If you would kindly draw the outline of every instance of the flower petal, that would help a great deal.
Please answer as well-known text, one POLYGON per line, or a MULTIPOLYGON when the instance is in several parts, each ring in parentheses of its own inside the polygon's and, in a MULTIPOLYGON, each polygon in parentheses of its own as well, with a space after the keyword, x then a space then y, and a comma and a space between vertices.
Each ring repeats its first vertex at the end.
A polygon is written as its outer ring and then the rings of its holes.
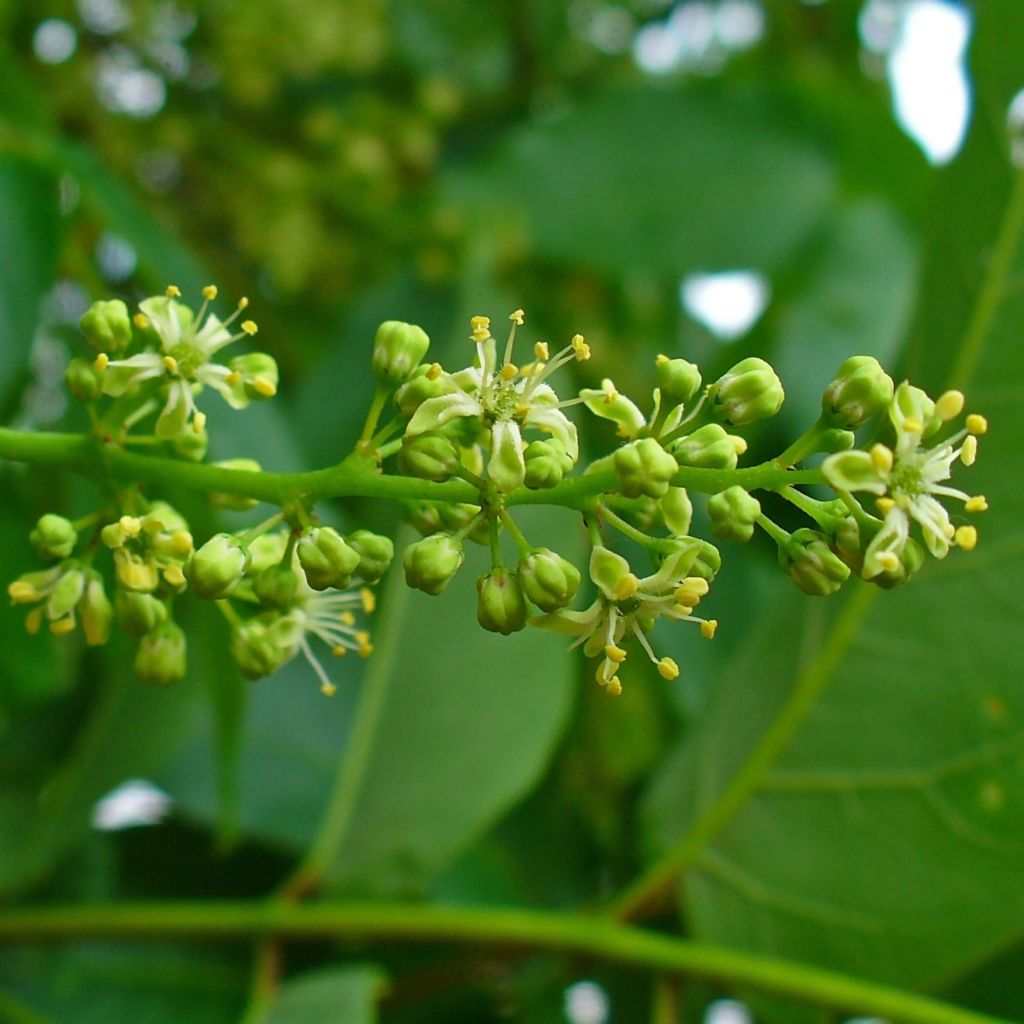
POLYGON ((837 489, 849 491, 866 491, 880 496, 885 494, 887 489, 886 479, 880 474, 868 452, 856 450, 837 453, 826 458, 822 466, 822 470, 827 482, 837 489))
POLYGON ((884 553, 891 553, 900 556, 906 544, 909 533, 909 522, 906 512, 899 508, 893 508, 887 514, 882 527, 868 546, 865 555, 862 573, 862 577, 869 580, 885 571, 887 567, 878 558, 884 553))
POLYGON ((477 398, 463 391, 459 391, 428 399, 419 406, 406 428, 406 435, 413 435, 436 429, 451 420, 460 417, 479 417, 483 415, 483 410, 477 398))
POLYGON ((562 443, 569 458, 575 463, 579 455, 579 447, 577 431, 575 426, 562 411, 555 407, 541 405, 537 405, 531 401, 528 412, 523 422, 524 427, 530 426, 549 433, 562 443))
POLYGON ((491 432, 491 454, 488 463, 488 476, 500 491, 508 493, 522 485, 525 478, 525 464, 522 437, 518 423, 510 420, 498 420, 493 426, 491 432))
POLYGON ((934 498, 928 495, 919 495, 913 499, 910 508, 910 515, 920 524, 925 542, 931 554, 940 559, 945 557, 949 550, 949 541, 952 528, 947 510, 934 498))

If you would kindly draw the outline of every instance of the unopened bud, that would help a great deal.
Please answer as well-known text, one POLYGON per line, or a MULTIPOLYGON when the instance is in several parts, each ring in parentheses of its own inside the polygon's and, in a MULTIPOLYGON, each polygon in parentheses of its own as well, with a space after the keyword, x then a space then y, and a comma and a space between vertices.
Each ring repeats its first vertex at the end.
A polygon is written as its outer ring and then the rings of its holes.
POLYGON ((518 574, 504 567, 500 567, 480 576, 477 581, 478 605, 477 614, 478 622, 484 629, 506 635, 526 628, 527 608, 525 595, 518 574))
POLYGON ((176 454, 182 458, 190 461, 199 462, 205 458, 209 444, 209 437, 205 428, 198 431, 192 430, 183 431, 169 440, 176 454))
POLYGON ((825 536, 811 529, 798 529, 790 537, 787 543, 780 546, 779 557, 780 564, 799 588, 812 596, 828 596, 839 590, 850 574, 850 569, 830 547, 825 536))
POLYGON ((582 577, 576 566, 552 550, 545 548, 539 548, 533 550, 519 562, 518 571, 520 581, 527 598, 543 611, 553 612, 565 607, 573 600, 582 577))
POLYGON ((403 566, 408 585, 435 596, 441 593, 448 585, 461 566, 464 556, 461 542, 449 533, 436 533, 408 546, 403 554, 403 566))
POLYGON ((749 357, 736 364, 717 381, 715 386, 714 409, 717 416, 735 426, 745 426, 772 416, 778 412, 784 402, 784 391, 780 380, 772 367, 761 358, 749 357))
POLYGON ((269 609, 287 610, 294 604, 299 585, 299 575, 290 567, 279 563, 265 568, 251 575, 253 591, 261 605, 269 609))
POLYGON ((681 487, 670 486, 665 494, 660 500, 658 506, 667 529, 674 535, 681 536, 689 533, 692 520, 692 504, 685 489, 681 487))
POLYGON ((738 443, 743 439, 728 434, 720 424, 708 424, 671 444, 672 454, 681 466, 717 469, 735 469, 742 445, 738 443))
POLYGON ((94 401, 102 395, 103 383, 103 376, 102 371, 97 370, 93 362, 82 358, 76 357, 69 362, 64 374, 64 381, 70 393, 78 400, 86 403, 94 401))
POLYGON ((450 385, 441 373, 434 373, 431 366, 421 365, 414 370, 408 381, 399 388, 395 395, 395 402, 403 416, 411 418, 422 404, 429 399, 441 396, 450 389, 450 385))
POLYGON ((54 514, 44 514, 37 522, 30 534, 30 542, 40 557, 46 559, 62 559, 69 556, 77 543, 78 536, 77 531, 71 521, 62 516, 54 514))
POLYGON ((829 423, 840 428, 857 429, 873 417, 883 412, 889 407, 894 395, 894 383, 875 358, 868 356, 854 356, 845 361, 823 394, 822 407, 824 416, 829 423))
POLYGON ((702 379, 698 367, 682 358, 670 359, 659 356, 656 371, 657 385, 661 392, 662 401, 671 406, 688 403, 700 390, 702 379))
POLYGON ((461 464, 458 450, 453 442, 446 436, 436 431, 431 431, 420 434, 405 437, 398 453, 398 466, 400 471, 407 475, 437 482, 446 481, 459 470, 461 464))
POLYGON ((572 469, 573 463, 561 441, 553 438, 531 441, 524 454, 526 470, 524 482, 527 487, 534 490, 552 487, 560 483, 566 472, 572 469))
POLYGON ((632 498, 645 496, 657 499, 665 495, 679 467, 674 457, 666 451, 656 439, 648 437, 620 447, 614 454, 613 462, 618 478, 619 489, 624 496, 632 498))
POLYGON ((186 670, 186 638, 181 628, 171 620, 167 620, 141 637, 134 662, 134 670, 139 679, 152 685, 165 686, 179 682, 184 678, 186 670))
POLYGON ((131 636, 141 636, 152 631, 168 619, 168 610, 164 602, 151 594, 128 591, 118 588, 115 593, 115 611, 119 629, 131 636))
POLYGON ((386 573, 394 557, 394 545, 390 538, 376 534, 368 530, 357 530, 347 537, 348 544, 359 556, 359 561, 354 573, 367 583, 375 583, 386 573))
POLYGON ((708 510, 712 532, 717 539, 744 543, 750 540, 754 531, 754 525, 761 510, 760 502, 742 487, 735 485, 712 496, 708 503, 708 510))
POLYGON ((251 679, 256 679, 273 674, 296 653, 299 631, 289 618, 267 613, 249 619, 232 629, 229 649, 232 657, 244 676, 251 679))
POLYGON ((91 646, 100 646, 107 643, 110 636, 113 619, 113 608, 106 594, 102 579, 96 571, 90 571, 85 586, 84 592, 78 604, 78 612, 81 618, 83 631, 87 644, 91 646))
POLYGON ((406 381, 425 355, 429 347, 429 338, 420 327, 399 321, 386 321, 379 326, 376 335, 372 359, 372 367, 375 376, 380 383, 395 387, 406 381))
POLYGON ((125 303, 119 299, 95 301, 80 320, 80 327, 89 342, 100 352, 116 354, 123 352, 130 345, 132 335, 130 318, 125 303))
POLYGON ((360 560, 359 554, 349 546, 337 531, 329 527, 315 527, 299 540, 297 547, 298 560, 303 569, 309 586, 315 590, 321 591, 332 587, 341 588, 348 586, 360 560))
POLYGON ((249 567, 250 557, 248 550, 236 536, 226 533, 219 533, 212 537, 196 551, 187 569, 186 576, 194 592, 201 597, 216 600, 228 597, 238 584, 249 567))

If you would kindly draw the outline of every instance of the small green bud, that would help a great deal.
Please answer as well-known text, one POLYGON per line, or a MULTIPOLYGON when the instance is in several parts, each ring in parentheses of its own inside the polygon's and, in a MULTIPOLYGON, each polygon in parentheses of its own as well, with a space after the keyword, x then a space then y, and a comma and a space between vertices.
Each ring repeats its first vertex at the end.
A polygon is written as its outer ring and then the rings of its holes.
POLYGON ((186 675, 186 638, 181 628, 171 620, 167 620, 141 637, 134 662, 134 670, 139 679, 152 685, 165 686, 180 682, 186 675))
POLYGON ((497 567, 477 579, 478 604, 477 613, 478 622, 484 629, 506 635, 524 629, 527 621, 527 605, 523 587, 517 573, 503 567, 497 567))
POLYGON ((30 534, 30 541, 40 558, 48 559, 62 559, 69 556, 77 543, 78 536, 77 531, 71 521, 57 514, 44 514, 37 522, 30 534))
POLYGON ((86 642, 90 646, 101 646, 107 643, 110 636, 113 619, 113 608, 106 594, 102 579, 96 571, 89 571, 83 595, 78 604, 78 609, 86 642))
POLYGON ((671 444, 671 450, 679 465, 715 469, 736 469, 738 456, 746 450, 746 442, 740 437, 728 434, 720 424, 708 424, 671 444))
POLYGON ((339 588, 347 587, 360 561, 360 555, 347 544, 342 536, 331 527, 315 527, 300 539, 297 546, 297 556, 309 586, 315 590, 321 591, 332 587, 339 588))
POLYGON ((541 489, 554 486, 561 482, 566 472, 572 469, 573 463, 566 451, 564 444, 555 438, 531 441, 524 453, 526 471, 524 482, 529 489, 541 489))
POLYGON ((437 482, 446 481, 459 470, 461 464, 459 452, 454 443, 447 437, 436 431, 430 431, 421 434, 405 437, 398 453, 398 466, 400 471, 407 475, 437 482))
POLYGON ((856 442, 856 438, 851 430, 834 428, 823 431, 818 439, 818 451, 831 454, 852 449, 856 442))
POLYGON ((102 372, 96 369, 92 362, 77 356, 69 362, 64 374, 65 383, 72 396, 84 403, 95 401, 103 392, 102 372))
POLYGON ((441 506, 437 503, 423 500, 408 500, 401 502, 401 507, 403 518, 424 537, 442 530, 444 526, 440 513, 441 506))
POLYGON ((189 461, 200 462, 205 458, 209 444, 209 436, 205 428, 198 432, 191 430, 184 431, 169 439, 171 445, 175 453, 180 457, 189 461))
MULTIPOLYGON (((81 569, 70 567, 61 576, 48 597, 46 608, 47 617, 52 621, 62 618, 70 614, 74 607, 78 604, 84 593, 86 582, 85 576, 81 569)), ((73 566, 77 563, 67 563, 73 566)))
POLYGON ((468 539, 478 544, 487 545, 490 539, 490 530, 488 520, 484 517, 477 518, 480 508, 470 503, 441 503, 438 508, 441 522, 446 531, 455 532, 463 530, 476 520, 468 535, 468 539))
POLYGON ((804 528, 796 530, 785 545, 780 546, 779 557, 780 564, 799 588, 812 596, 828 596, 839 590, 850 574, 850 569, 829 546, 825 536, 813 530, 804 528))
POLYGON ((758 500, 740 486, 735 485, 709 498, 708 509, 712 534, 719 540, 745 543, 751 539, 757 517, 762 510, 758 500))
POLYGON ((419 407, 429 399, 438 397, 446 393, 451 387, 442 375, 435 373, 430 366, 421 365, 414 370, 408 381, 399 388, 395 395, 395 402, 403 416, 411 419, 419 407))
POLYGON ((376 534, 368 530, 362 529, 354 532, 347 537, 348 544, 359 556, 359 562, 354 573, 367 583, 376 583, 390 568, 394 555, 394 544, 390 538, 376 534))
POLYGON ((775 415, 782 406, 784 399, 783 387, 773 368, 765 361, 756 357, 750 357, 738 362, 715 383, 713 408, 718 418, 737 426, 744 426, 775 415))
POLYGON ((380 383, 395 387, 405 382, 424 357, 429 347, 429 338, 420 327, 399 321, 384 321, 377 330, 372 359, 372 367, 375 376, 380 383))
POLYGON ((663 519, 666 526, 673 535, 681 536, 689 533, 692 520, 692 504, 684 487, 670 487, 665 495, 659 500, 659 508, 663 519))
POLYGON ((618 601, 625 600, 633 596, 638 588, 639 580, 631 570, 629 563, 624 557, 602 545, 596 545, 592 551, 589 566, 589 573, 592 580, 601 590, 609 600, 618 601))
POLYGON ((229 649, 232 657, 244 676, 251 680, 271 675, 295 654, 297 631, 289 619, 270 613, 265 613, 249 619, 232 630, 229 649))
POLYGON ((856 429, 875 416, 880 414, 888 408, 894 396, 894 383, 875 358, 868 356, 854 356, 845 361, 823 394, 822 409, 824 417, 830 424, 843 428, 856 429))
POLYGON ((158 500, 149 504, 145 515, 142 519, 142 527, 147 533, 154 534, 162 530, 172 534, 189 531, 189 525, 186 519, 172 506, 167 502, 158 500))
POLYGON ((403 566, 408 585, 434 596, 440 594, 448 585, 462 564, 464 556, 461 542, 450 533, 436 533, 408 546, 403 554, 403 566))
POLYGON ((247 399, 255 401, 270 399, 276 395, 279 382, 279 373, 276 361, 271 355, 261 352, 251 352, 232 358, 229 363, 229 369, 239 374, 240 380, 239 386, 247 399))
POLYGON ((229 533, 219 533, 212 537, 196 551, 186 570, 186 575, 194 592, 200 597, 216 600, 228 597, 244 576, 250 565, 250 553, 238 538, 229 533))
POLYGON ((708 542, 701 540, 699 549, 692 565, 688 571, 691 575, 700 577, 709 582, 713 582, 721 567, 721 555, 717 548, 708 542))
POLYGON ((289 537, 289 533, 282 531, 263 533, 248 544, 250 556, 249 574, 256 574, 273 565, 280 564, 283 560, 289 537))
POLYGON ((299 576, 292 568, 279 563, 267 567, 256 573, 251 574, 251 581, 254 593, 264 607, 273 609, 286 610, 293 606, 299 586, 299 576))
MULTIPOLYGON (((255 507, 260 502, 247 496, 217 492, 208 492, 207 499, 211 507, 240 511, 255 507)), ((258 461, 248 458, 233 458, 235 459, 221 460, 211 464, 215 467, 232 470, 239 470, 253 472, 260 472, 262 468, 258 461)))
POLYGON ((129 591, 119 588, 115 591, 115 609, 118 627, 129 635, 138 637, 148 633, 167 620, 169 611, 163 602, 151 594, 129 591))
POLYGON ((582 577, 576 566, 549 548, 536 548, 519 562, 518 569, 519 580, 528 599, 545 612, 553 612, 565 607, 573 600, 582 577))
POLYGON ((80 327, 89 342, 100 352, 118 354, 127 349, 131 342, 132 334, 131 323, 127 307, 124 302, 118 299, 95 301, 80 319, 80 327))
POLYGON ((621 493, 630 498, 645 496, 657 499, 663 497, 667 492, 671 482, 679 467, 674 457, 666 451, 656 439, 648 437, 620 447, 614 454, 613 460, 621 493))
POLYGON ((662 399, 669 407, 690 402, 700 389, 702 380, 698 367, 682 358, 670 359, 664 356, 658 356, 656 373, 657 385, 661 392, 662 399))

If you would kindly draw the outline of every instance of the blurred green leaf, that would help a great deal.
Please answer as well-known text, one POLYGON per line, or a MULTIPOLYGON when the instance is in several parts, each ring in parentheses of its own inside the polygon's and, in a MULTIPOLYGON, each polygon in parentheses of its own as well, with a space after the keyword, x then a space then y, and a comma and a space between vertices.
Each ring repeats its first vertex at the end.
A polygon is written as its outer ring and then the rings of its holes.
POLYGON ((354 965, 312 971, 288 980, 282 987, 279 997, 269 1012, 266 1024, 374 1024, 378 1019, 376 1005, 385 982, 384 974, 379 968, 367 965, 354 965))
POLYGON ((535 257, 614 272, 682 275, 688 271, 740 268, 770 270, 779 266, 803 241, 825 211, 833 191, 833 172, 826 157, 788 129, 777 111, 757 101, 706 92, 635 88, 587 98, 553 121, 523 128, 500 148, 489 165, 457 175, 451 185, 452 195, 477 206, 477 219, 486 224, 494 209, 511 211, 513 223, 521 219, 535 257))

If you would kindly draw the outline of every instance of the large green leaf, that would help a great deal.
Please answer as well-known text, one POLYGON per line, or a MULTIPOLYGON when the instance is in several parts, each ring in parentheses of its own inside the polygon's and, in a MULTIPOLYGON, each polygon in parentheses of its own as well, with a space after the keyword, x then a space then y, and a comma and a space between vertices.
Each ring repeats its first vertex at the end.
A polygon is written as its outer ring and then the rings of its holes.
POLYGON ((362 965, 324 969, 303 974, 285 983, 267 1018, 267 1024, 374 1024, 378 1019, 376 1005, 384 983, 383 973, 377 967, 362 965))
POLYGON ((1020 865, 1024 844, 1024 776, 1022 600, 1015 574, 1024 570, 1024 537, 1017 512, 1024 497, 1018 465, 1024 418, 1019 381, 1024 370, 1020 334, 1024 297, 1013 283, 1024 270, 1020 254, 1008 274, 987 262, 1010 188, 1004 146, 985 117, 975 127, 968 151, 938 183, 933 231, 911 364, 920 381, 939 389, 953 374, 994 424, 977 467, 964 475, 966 486, 989 497, 994 511, 982 521, 983 543, 975 554, 955 553, 900 591, 882 594, 859 586, 837 607, 782 593, 762 615, 728 669, 712 682, 710 706, 659 777, 646 804, 647 838, 659 849, 690 831, 749 765, 748 754, 768 730, 787 740, 767 770, 752 773, 750 790, 709 841, 697 843, 681 889, 691 927, 702 938, 827 965, 909 986, 936 986, 1020 937, 1024 892, 1020 865), (956 289, 949 284, 948 267, 972 268, 956 289), (981 292, 981 314, 972 318, 968 295, 981 292))
POLYGON ((506 210, 522 220, 536 256, 546 259, 618 272, 681 275, 689 270, 747 267, 770 270, 778 266, 808 234, 831 197, 834 178, 824 155, 793 135, 770 109, 755 101, 693 91, 636 88, 588 98, 551 123, 529 126, 500 148, 491 164, 451 182, 453 195, 476 203, 494 228, 492 210, 506 210))

